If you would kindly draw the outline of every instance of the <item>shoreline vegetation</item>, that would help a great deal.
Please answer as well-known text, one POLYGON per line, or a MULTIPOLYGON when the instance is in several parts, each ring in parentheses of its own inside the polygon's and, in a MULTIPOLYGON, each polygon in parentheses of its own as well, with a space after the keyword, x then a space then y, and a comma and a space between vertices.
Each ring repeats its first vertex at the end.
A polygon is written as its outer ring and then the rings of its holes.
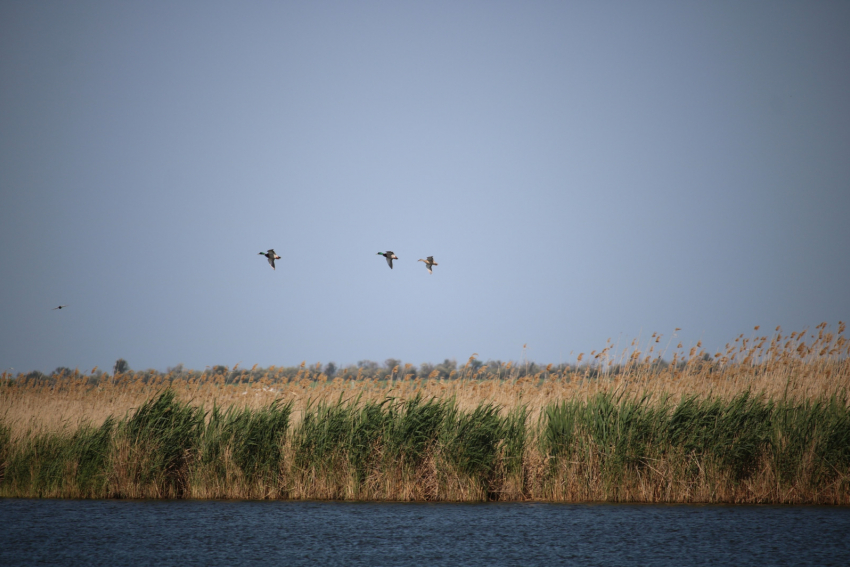
POLYGON ((677 345, 668 361, 658 334, 643 348, 634 341, 620 352, 612 343, 577 364, 544 367, 529 363, 479 362, 474 355, 461 368, 449 363, 417 369, 390 359, 383 369, 373 363, 340 371, 319 365, 293 368, 184 370, 108 373, 69 371, 0 376, 0 497, 85 498, 319 499, 394 501, 490 501, 850 504, 850 344, 841 321, 835 334, 825 325, 785 336, 779 328, 769 335, 740 336, 719 353, 677 345))

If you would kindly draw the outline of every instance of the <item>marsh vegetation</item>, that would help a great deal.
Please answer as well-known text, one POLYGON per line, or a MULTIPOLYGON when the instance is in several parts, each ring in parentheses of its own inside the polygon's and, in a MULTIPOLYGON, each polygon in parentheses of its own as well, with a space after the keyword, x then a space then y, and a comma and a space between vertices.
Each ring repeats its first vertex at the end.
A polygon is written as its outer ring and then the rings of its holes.
POLYGON ((478 362, 475 358, 445 374, 436 367, 425 373, 399 363, 370 374, 370 368, 328 373, 320 364, 289 369, 213 369, 209 371, 131 372, 108 374, 62 371, 47 375, 4 375, 0 387, 0 496, 111 498, 247 498, 467 501, 496 500, 799 503, 850 504, 850 347, 841 322, 835 334, 824 324, 808 332, 738 338, 717 354, 677 345, 667 360, 658 334, 644 348, 633 343, 619 352, 611 343, 575 365, 545 366, 478 362))

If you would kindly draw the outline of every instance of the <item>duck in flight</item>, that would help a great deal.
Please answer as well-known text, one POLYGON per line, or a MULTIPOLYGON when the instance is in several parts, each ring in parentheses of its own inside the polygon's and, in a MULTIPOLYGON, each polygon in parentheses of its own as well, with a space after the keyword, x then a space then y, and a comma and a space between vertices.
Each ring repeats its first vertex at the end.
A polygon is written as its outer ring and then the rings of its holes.
POLYGON ((381 255, 385 257, 390 268, 392 269, 393 267, 392 260, 394 259, 398 259, 398 258, 392 251, 388 251, 386 252, 378 252, 377 255, 381 255))
POLYGON ((428 256, 427 259, 419 259, 418 261, 424 262, 429 273, 430 275, 432 272, 431 267, 433 266, 437 266, 438 264, 434 261, 433 256, 428 256))
POLYGON ((280 259, 281 257, 275 253, 274 249, 269 249, 266 253, 260 252, 259 254, 267 257, 269 263, 274 270, 275 268, 275 262, 274 264, 275 259, 280 259))
POLYGON ((60 305, 60 306, 52 308, 52 310, 60 310, 68 306, 66 305, 60 305))

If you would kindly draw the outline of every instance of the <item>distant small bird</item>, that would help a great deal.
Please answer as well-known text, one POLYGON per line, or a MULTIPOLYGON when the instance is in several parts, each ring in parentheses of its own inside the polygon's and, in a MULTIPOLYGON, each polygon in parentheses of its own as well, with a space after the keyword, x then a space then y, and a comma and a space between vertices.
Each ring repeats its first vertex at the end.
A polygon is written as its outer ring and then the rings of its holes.
POLYGON ((262 255, 268 258, 268 261, 272 268, 275 269, 275 262, 274 264, 275 259, 280 259, 281 257, 275 253, 274 249, 269 249, 266 253, 260 252, 259 255, 262 255))
POLYGON ((62 309, 68 306, 66 305, 60 305, 60 306, 53 308, 51 309, 53 310, 57 310, 62 309))
POLYGON ((390 268, 392 269, 393 267, 392 260, 394 259, 398 259, 398 258, 392 251, 388 251, 386 252, 378 252, 377 255, 381 255, 385 257, 390 268))
POLYGON ((427 259, 419 259, 418 261, 424 262, 429 273, 430 275, 432 272, 431 267, 433 266, 437 266, 438 264, 434 261, 433 256, 428 256, 427 259))

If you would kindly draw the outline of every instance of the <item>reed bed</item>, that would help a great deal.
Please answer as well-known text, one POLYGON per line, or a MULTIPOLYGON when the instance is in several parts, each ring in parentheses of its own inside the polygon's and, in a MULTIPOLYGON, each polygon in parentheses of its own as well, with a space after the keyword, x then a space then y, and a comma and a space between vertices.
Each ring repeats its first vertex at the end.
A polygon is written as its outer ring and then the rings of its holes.
POLYGON ((214 373, 132 373, 108 375, 75 372, 49 376, 3 376, 0 385, 0 496, 111 498, 233 498, 464 501, 500 500, 850 504, 850 348, 841 322, 835 334, 823 324, 808 332, 737 338, 721 352, 707 353, 698 346, 660 349, 662 337, 654 334, 642 348, 635 342, 618 353, 612 343, 573 366, 476 363, 475 357, 448 376, 418 373, 410 365, 393 367, 382 378, 359 371, 329 377, 319 366, 290 369, 228 369, 214 373))

